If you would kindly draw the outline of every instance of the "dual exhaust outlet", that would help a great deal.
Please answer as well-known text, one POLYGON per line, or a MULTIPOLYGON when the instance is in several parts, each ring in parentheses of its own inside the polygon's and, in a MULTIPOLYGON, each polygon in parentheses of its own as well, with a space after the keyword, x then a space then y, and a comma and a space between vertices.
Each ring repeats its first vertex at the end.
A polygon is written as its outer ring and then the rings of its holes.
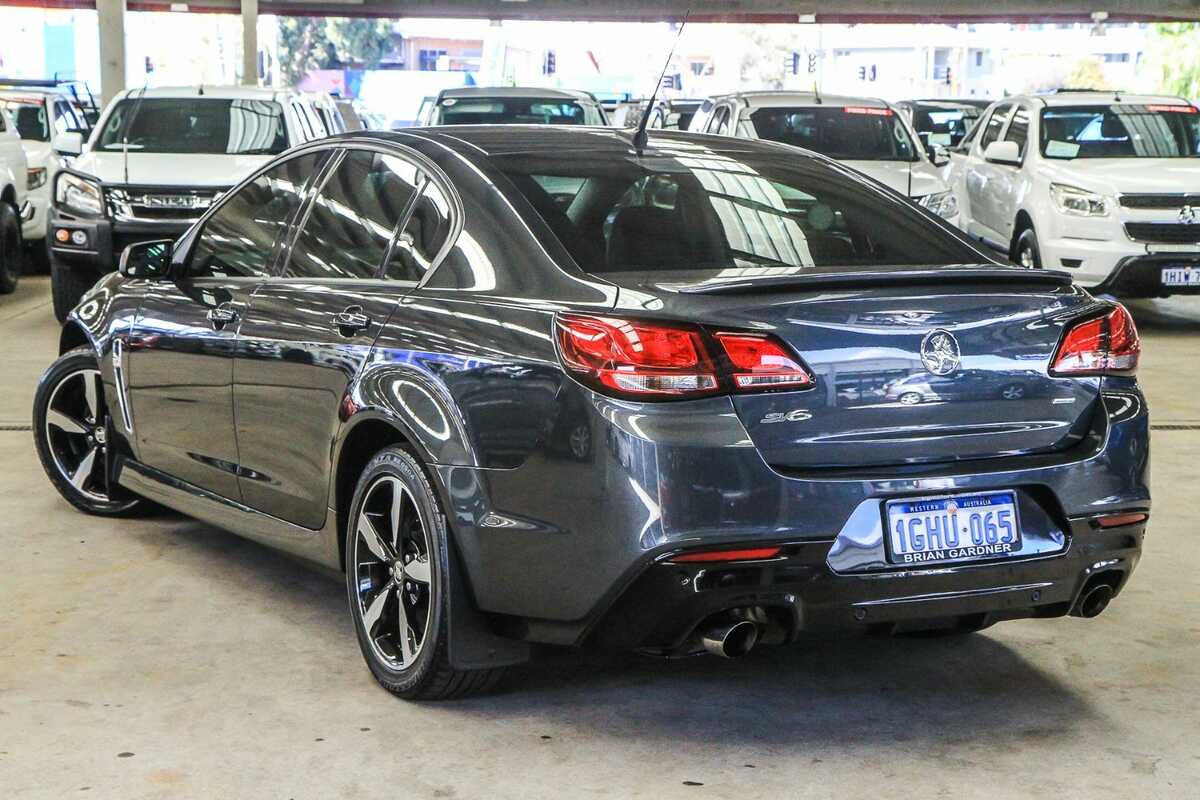
POLYGON ((703 628, 700 634, 700 641, 705 650, 712 654, 725 658, 739 658, 748 654, 759 640, 759 629, 756 623, 742 619, 713 624, 703 628))

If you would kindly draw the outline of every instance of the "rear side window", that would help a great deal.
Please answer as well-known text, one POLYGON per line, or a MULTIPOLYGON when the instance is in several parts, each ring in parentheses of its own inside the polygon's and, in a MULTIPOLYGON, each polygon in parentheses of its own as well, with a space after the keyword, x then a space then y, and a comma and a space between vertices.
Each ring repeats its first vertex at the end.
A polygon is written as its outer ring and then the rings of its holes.
POLYGON ((190 277, 264 277, 269 270, 272 256, 294 213, 301 204, 306 183, 328 156, 328 150, 290 159, 263 174, 240 189, 222 205, 204 225, 191 256, 188 272, 190 277))
POLYGON ((326 180, 314 199, 303 228, 295 240, 284 276, 296 278, 375 278, 378 274, 394 232, 416 192, 417 171, 413 165, 399 157, 363 150, 350 150, 326 180))
POLYGON ((422 190, 397 240, 386 271, 387 277, 397 280, 420 281, 432 266, 433 262, 445 243, 450 231, 450 205, 445 195, 437 185, 426 177, 422 182, 422 190))
POLYGON ((994 110, 988 120, 982 133, 980 142, 981 148, 986 149, 990 144, 998 139, 1006 121, 1008 116, 1012 109, 1012 104, 1007 104, 994 110))
POLYGON ((909 205, 857 180, 837 167, 795 156, 700 153, 688 148, 674 155, 637 156, 617 153, 581 154, 569 160, 538 155, 497 156, 493 159, 508 178, 513 191, 527 201, 584 271, 595 273, 629 270, 698 270, 779 267, 801 270, 812 267, 871 265, 935 265, 986 262, 981 254, 909 205))

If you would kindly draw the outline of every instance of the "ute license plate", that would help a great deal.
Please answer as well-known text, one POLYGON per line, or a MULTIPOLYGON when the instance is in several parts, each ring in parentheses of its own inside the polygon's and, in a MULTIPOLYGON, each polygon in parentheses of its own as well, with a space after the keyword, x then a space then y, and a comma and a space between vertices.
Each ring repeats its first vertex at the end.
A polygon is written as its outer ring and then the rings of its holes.
POLYGON ((1021 551, 1021 535, 1014 491, 1003 491, 978 494, 887 501, 886 510, 888 534, 887 556, 890 563, 909 565, 976 560, 1002 557, 1021 551))
POLYGON ((1200 287, 1200 266, 1170 265, 1162 269, 1161 277, 1163 286, 1190 287, 1200 287))

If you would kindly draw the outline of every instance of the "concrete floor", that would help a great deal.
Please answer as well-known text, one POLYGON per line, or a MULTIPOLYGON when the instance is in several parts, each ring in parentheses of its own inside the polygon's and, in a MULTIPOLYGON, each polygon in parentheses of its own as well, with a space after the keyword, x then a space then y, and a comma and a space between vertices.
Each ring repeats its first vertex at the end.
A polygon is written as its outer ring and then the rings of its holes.
MULTIPOLYGON (((1144 559, 1128 590, 1101 618, 1011 622, 959 641, 899 640, 834 641, 787 649, 759 649, 741 663, 704 659, 665 663, 627 656, 587 660, 568 654, 515 673, 496 696, 422 706, 395 700, 376 686, 361 662, 339 584, 228 533, 177 517, 114 523, 81 516, 57 498, 41 472, 28 431, 0 431, 0 798, 375 798, 758 797, 1137 798, 1200 797, 1200 541, 1193 518, 1200 475, 1200 302, 1168 301, 1135 306, 1146 346, 1142 373, 1157 425, 1197 423, 1195 430, 1161 430, 1153 435, 1155 511, 1144 559)), ((16 296, 0 298, 0 423, 27 423, 35 378, 54 355, 56 335, 45 279, 24 279, 16 296)))

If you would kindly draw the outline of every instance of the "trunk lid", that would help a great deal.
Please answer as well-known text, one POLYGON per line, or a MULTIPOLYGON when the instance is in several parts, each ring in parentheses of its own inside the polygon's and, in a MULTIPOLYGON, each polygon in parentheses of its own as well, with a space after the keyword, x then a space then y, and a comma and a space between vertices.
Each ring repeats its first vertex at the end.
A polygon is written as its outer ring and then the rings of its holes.
POLYGON ((966 267, 931 270, 839 270, 802 276, 705 274, 625 273, 605 275, 623 288, 620 306, 641 305, 666 316, 700 322, 711 330, 732 329, 768 331, 780 337, 802 356, 816 377, 812 390, 734 395, 733 407, 765 460, 776 468, 798 470, 929 463, 1051 452, 1069 447, 1087 435, 1099 398, 1099 378, 1052 378, 1047 371, 1065 324, 1096 306, 1096 301, 1061 275, 999 267, 966 267))

